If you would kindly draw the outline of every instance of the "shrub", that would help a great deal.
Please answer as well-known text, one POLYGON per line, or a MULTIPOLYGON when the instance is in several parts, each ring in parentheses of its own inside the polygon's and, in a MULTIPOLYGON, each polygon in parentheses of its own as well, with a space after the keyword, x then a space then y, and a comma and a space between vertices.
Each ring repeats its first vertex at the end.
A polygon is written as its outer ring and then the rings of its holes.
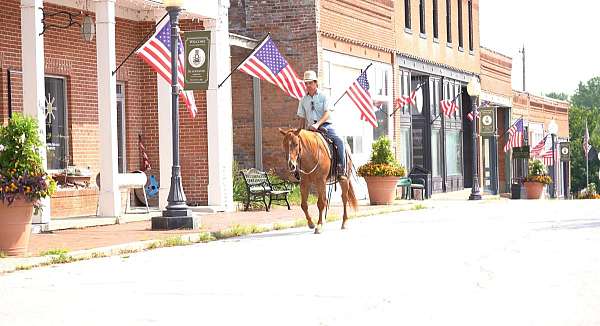
POLYGON ((358 170, 358 175, 362 177, 375 176, 393 176, 402 177, 406 175, 406 170, 395 159, 392 152, 390 142, 388 138, 384 136, 382 136, 374 142, 372 146, 371 159, 367 164, 361 166, 358 170))
POLYGON ((530 159, 529 162, 528 176, 523 179, 524 182, 537 182, 545 184, 549 184, 552 183, 552 179, 547 175, 545 166, 543 164, 539 159, 530 159))
POLYGON ((48 176, 42 163, 42 158, 39 151, 45 150, 39 137, 37 121, 33 118, 24 116, 20 114, 14 114, 7 126, 0 126, 0 200, 10 205, 17 199, 20 198, 33 203, 37 214, 41 208, 40 199, 51 196, 56 187, 55 181, 48 176))

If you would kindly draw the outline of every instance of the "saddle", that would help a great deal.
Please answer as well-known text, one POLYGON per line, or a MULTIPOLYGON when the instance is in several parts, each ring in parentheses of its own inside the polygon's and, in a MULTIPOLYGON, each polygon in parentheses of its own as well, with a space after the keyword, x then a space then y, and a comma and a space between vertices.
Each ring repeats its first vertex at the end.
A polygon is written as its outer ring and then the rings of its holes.
POLYGON ((333 140, 333 139, 328 136, 325 129, 319 128, 317 132, 322 139, 322 140, 326 145, 327 150, 327 154, 331 162, 330 166, 330 170, 328 176, 328 182, 336 182, 337 176, 342 175, 346 175, 345 171, 338 171, 338 149, 333 140))

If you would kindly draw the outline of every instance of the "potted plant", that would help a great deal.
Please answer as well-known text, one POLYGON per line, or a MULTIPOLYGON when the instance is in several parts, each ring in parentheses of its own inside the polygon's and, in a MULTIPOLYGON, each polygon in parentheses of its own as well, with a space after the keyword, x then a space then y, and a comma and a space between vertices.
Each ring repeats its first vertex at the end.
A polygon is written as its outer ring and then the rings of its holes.
POLYGON ((524 186, 526 190, 528 200, 529 199, 539 199, 543 191, 545 185, 552 183, 551 177, 547 175, 546 170, 542 162, 538 159, 531 159, 529 162, 528 176, 523 179, 524 186))
POLYGON ((390 142, 387 137, 382 136, 373 143, 372 148, 371 158, 369 162, 358 169, 358 175, 366 179, 370 201, 372 205, 380 205, 391 204, 395 197, 397 181, 406 174, 405 168, 400 165, 395 159, 392 152, 390 142))
POLYGON ((20 114, 15 114, 6 126, 0 126, 0 250, 9 255, 21 255, 27 252, 28 243, 31 230, 31 223, 33 212, 38 213, 42 208, 40 199, 50 196, 56 188, 56 183, 46 174, 39 151, 44 150, 38 134, 38 124, 36 120, 30 117, 26 117, 20 114))

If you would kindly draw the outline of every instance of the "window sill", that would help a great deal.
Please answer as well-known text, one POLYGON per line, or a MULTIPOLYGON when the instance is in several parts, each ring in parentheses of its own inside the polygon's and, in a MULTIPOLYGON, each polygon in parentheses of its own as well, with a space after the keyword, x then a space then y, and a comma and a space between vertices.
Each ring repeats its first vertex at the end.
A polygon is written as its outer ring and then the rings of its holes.
POLYGON ((410 28, 406 28, 406 26, 404 30, 405 32, 405 33, 413 35, 412 34, 412 30, 410 28))
POLYGON ((474 51, 472 50, 470 50, 469 53, 470 55, 474 55, 474 51))
POLYGON ((452 43, 446 43, 446 46, 449 48, 453 48, 452 45, 452 43))
POLYGON ((464 51, 463 47, 460 47, 459 45, 458 50, 458 51, 463 52, 464 52, 464 51))
POLYGON ((433 41, 434 43, 438 43, 439 45, 439 39, 435 37, 434 36, 433 41))
POLYGON ((421 39, 427 39, 427 35, 424 33, 420 33, 420 35, 419 35, 421 39))

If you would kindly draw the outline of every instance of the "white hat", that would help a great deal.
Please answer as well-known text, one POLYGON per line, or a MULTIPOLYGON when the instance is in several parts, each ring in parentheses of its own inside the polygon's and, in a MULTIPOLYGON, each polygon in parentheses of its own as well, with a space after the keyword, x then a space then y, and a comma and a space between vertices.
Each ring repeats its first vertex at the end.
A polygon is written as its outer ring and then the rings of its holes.
POLYGON ((318 81, 318 78, 316 72, 311 70, 305 71, 303 80, 304 82, 313 81, 318 81))

